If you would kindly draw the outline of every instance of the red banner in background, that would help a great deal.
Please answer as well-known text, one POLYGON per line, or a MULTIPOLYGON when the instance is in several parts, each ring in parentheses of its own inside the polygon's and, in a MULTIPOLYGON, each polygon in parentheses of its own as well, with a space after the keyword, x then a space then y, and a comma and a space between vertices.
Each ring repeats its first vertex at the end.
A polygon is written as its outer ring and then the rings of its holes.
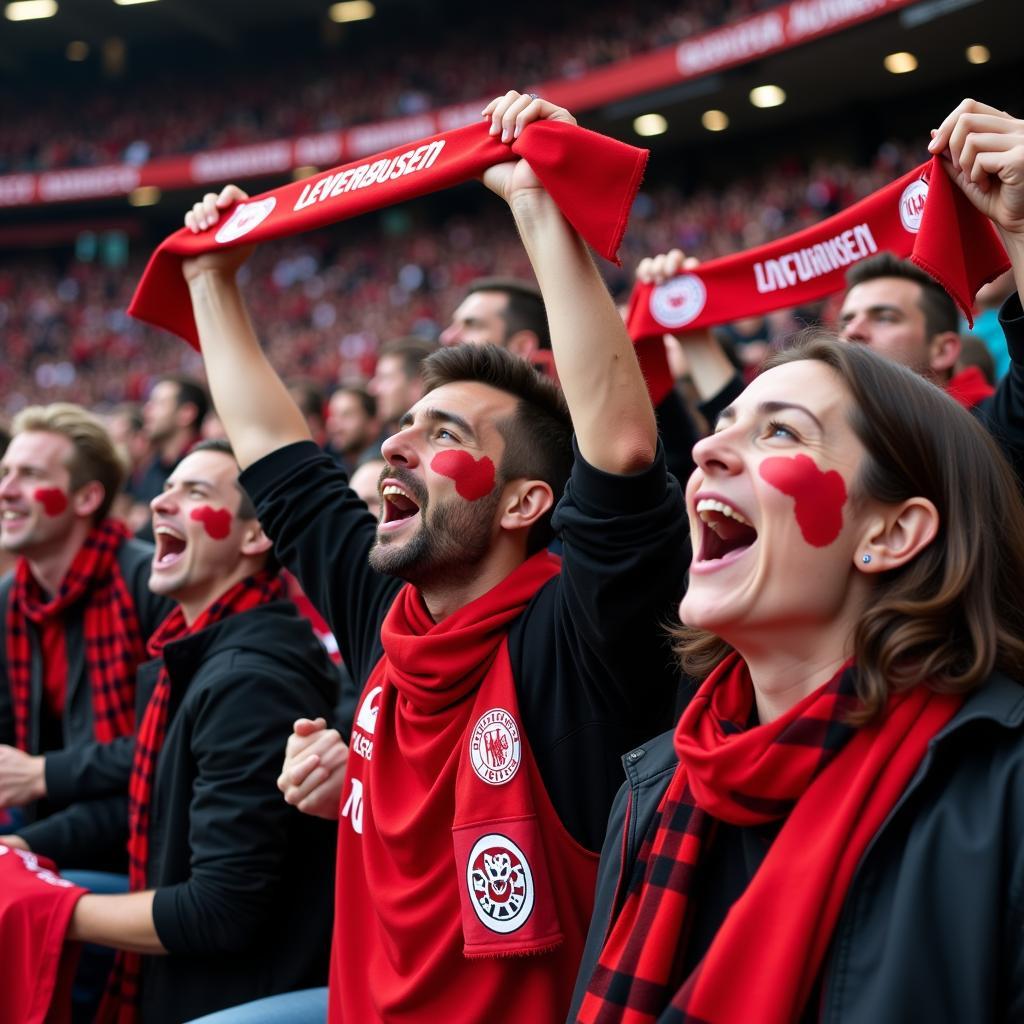
MULTIPOLYGON (((276 140, 191 155, 163 157, 138 165, 122 164, 0 176, 0 208, 77 201, 127 195, 139 187, 154 186, 165 190, 280 175, 302 166, 328 167, 462 126, 477 120, 489 97, 417 115, 308 136, 276 140)), ((771 55, 904 8, 918 0, 795 0, 726 26, 574 78, 553 80, 532 85, 527 89, 577 112, 690 80, 771 55)))

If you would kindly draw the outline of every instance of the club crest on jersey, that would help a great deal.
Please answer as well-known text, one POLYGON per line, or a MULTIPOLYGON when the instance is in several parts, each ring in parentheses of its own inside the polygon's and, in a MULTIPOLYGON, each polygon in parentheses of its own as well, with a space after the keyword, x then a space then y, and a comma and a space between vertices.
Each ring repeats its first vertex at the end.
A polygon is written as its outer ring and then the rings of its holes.
POLYGON ((271 196, 262 200, 249 203, 241 203, 236 207, 227 221, 223 224, 214 237, 217 242, 223 244, 236 240, 253 230, 269 216, 276 206, 276 198, 271 196))
POLYGON ((702 311, 705 305, 707 296, 703 281, 695 274, 683 274, 670 279, 653 289, 650 296, 649 306, 652 316, 662 325, 668 328, 680 328, 694 320, 702 311))
POLYGON ((493 708, 481 716, 474 727, 470 742, 470 760, 474 771, 481 780, 491 785, 501 785, 511 780, 519 769, 522 755, 520 733, 515 718, 503 708, 493 708))
POLYGON ((918 179, 909 184, 902 192, 899 203, 899 212, 902 225, 908 232, 917 233, 920 227, 922 216, 929 187, 927 181, 918 179))
POLYGON ((470 852, 467 865, 467 885, 471 904, 480 922, 490 931, 506 934, 516 931, 527 921, 534 907, 534 883, 531 869, 523 851, 507 837, 498 833, 490 833, 477 840, 470 852))

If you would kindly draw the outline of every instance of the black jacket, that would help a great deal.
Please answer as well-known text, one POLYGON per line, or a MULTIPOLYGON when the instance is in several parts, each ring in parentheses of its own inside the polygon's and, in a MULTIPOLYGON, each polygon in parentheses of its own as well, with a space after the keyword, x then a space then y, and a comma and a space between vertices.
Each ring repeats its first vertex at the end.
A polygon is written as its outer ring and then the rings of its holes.
MULTIPOLYGON (((156 768, 149 833, 148 885, 157 889, 152 912, 157 933, 170 955, 144 958, 141 1011, 145 1024, 175 1024, 226 1007, 274 994, 326 983, 332 923, 335 823, 303 815, 285 803, 276 787, 285 743, 296 717, 329 717, 337 701, 337 674, 307 623, 288 601, 278 601, 228 618, 198 633, 167 645, 163 659, 172 678, 169 728, 156 768)), ((63 863, 80 860, 83 843, 108 841, 94 828, 83 838, 90 817, 77 805, 21 832, 34 850, 63 863)), ((149 697, 160 671, 160 659, 140 667, 138 694, 149 697)), ((121 798, 119 839, 123 845, 127 834, 126 805, 121 798)))
MULTIPOLYGON (((47 798, 39 807, 27 809, 29 819, 43 816, 55 807, 62 806, 89 794, 80 790, 79 781, 91 756, 103 745, 94 742, 92 692, 86 677, 83 634, 85 602, 78 602, 65 615, 65 635, 68 670, 67 694, 63 716, 58 721, 47 712, 43 699, 42 662, 38 646, 40 637, 33 623, 27 623, 33 655, 30 682, 29 753, 46 754, 45 767, 47 798)), ((120 548, 117 555, 118 564, 137 613, 142 638, 144 643, 174 606, 169 599, 153 594, 148 587, 152 554, 152 546, 129 539, 120 548)), ((0 743, 14 744, 14 718, 6 669, 7 649, 7 611, 13 580, 13 572, 0 581, 0 743)), ((130 746, 131 739, 126 737, 122 746, 130 746)), ((99 751, 101 760, 109 752, 99 751)))
MULTIPOLYGON (((906 1024, 911 1021, 957 1024, 1024 1020, 1024 686, 995 673, 931 742, 922 764, 856 867, 820 977, 821 1021, 827 1024, 906 1024)), ((595 906, 569 1019, 574 1019, 612 921, 622 905, 637 854, 677 763, 670 732, 624 755, 626 781, 613 806, 599 873, 595 906)))
POLYGON ((1005 300, 1000 310, 999 321, 1004 333, 1011 360, 1009 370, 999 383, 995 393, 970 410, 993 436, 1012 466, 1020 483, 1024 488, 1024 313, 1019 296, 1015 293, 1005 300))

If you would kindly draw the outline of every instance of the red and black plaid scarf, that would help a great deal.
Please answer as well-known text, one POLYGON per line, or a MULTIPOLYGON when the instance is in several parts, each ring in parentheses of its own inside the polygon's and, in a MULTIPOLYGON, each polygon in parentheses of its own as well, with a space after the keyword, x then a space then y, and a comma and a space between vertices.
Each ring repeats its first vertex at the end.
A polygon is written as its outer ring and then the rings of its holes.
POLYGON ((845 723, 845 715, 856 706, 855 670, 846 665, 836 676, 772 723, 747 729, 754 693, 743 661, 733 654, 710 676, 682 716, 674 739, 680 762, 641 848, 625 903, 608 936, 579 1013, 579 1022, 677 1022, 681 1024, 733 1024, 744 1021, 779 1024, 799 1019, 814 984, 853 873, 865 849, 904 790, 932 738, 962 704, 960 698, 937 694, 920 685, 892 697, 881 720, 857 729, 845 723), (693 882, 714 820, 749 826, 782 819, 786 820, 758 872, 730 911, 700 963, 686 979, 673 975, 687 941, 693 914, 693 882))
MULTIPOLYGON (((129 884, 132 892, 145 890, 147 884, 150 808, 156 765, 167 731, 172 681, 166 667, 162 666, 139 728, 129 785, 128 826, 129 884)), ((150 639, 146 649, 151 656, 160 657, 167 644, 197 633, 232 615, 241 613, 284 596, 284 588, 280 579, 266 571, 262 571, 237 583, 209 606, 191 626, 187 626, 180 605, 167 617, 150 639)), ((104 1024, 133 1024, 137 1021, 141 958, 139 954, 120 952, 117 956, 104 999, 96 1019, 104 1024)))
POLYGON ((86 675, 91 689, 95 739, 103 744, 134 731, 135 669, 145 654, 135 606, 118 566, 117 553, 130 534, 122 523, 107 519, 93 528, 75 557, 53 599, 47 602, 24 557, 18 561, 7 611, 7 667, 15 724, 15 745, 20 749, 29 752, 32 654, 28 622, 39 625, 62 614, 74 604, 85 600, 83 623, 86 675))

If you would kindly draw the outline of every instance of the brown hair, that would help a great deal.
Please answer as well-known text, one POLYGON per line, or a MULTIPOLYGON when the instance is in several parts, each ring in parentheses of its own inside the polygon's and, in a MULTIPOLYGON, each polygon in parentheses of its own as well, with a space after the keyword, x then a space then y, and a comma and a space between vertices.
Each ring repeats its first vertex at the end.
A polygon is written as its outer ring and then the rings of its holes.
POLYGON ((474 280, 467 289, 466 296, 479 292, 492 292, 504 295, 507 300, 507 305, 500 315, 505 323, 506 338, 522 330, 532 331, 537 337, 539 348, 549 350, 551 346, 549 328, 544 302, 537 286, 521 279, 506 277, 487 277, 474 280))
MULTIPOLYGON (((518 398, 515 414, 496 424, 505 442, 505 449, 499 471, 504 480, 539 479, 551 485, 556 504, 563 493, 572 465, 572 422, 562 392, 551 380, 540 375, 528 361, 494 345, 463 344, 440 349, 426 360, 423 367, 423 377, 427 393, 445 384, 460 381, 480 382, 506 392, 518 398)), ((554 536, 551 524, 553 508, 531 528, 527 548, 531 554, 544 548, 554 536)))
POLYGON ((99 522, 108 515, 112 504, 123 484, 126 473, 126 465, 102 422, 90 412, 76 404, 59 402, 43 406, 29 406, 21 410, 12 421, 12 435, 30 432, 45 432, 62 435, 72 443, 72 451, 66 467, 69 472, 71 489, 76 490, 93 481, 98 481, 104 488, 104 499, 94 515, 94 521, 99 522))
MULTIPOLYGON (((922 681, 939 692, 966 693, 981 685, 995 667, 1017 678, 1024 676, 1024 612, 1020 587, 1024 576, 1024 511, 1015 476, 995 442, 973 417, 932 383, 867 349, 816 333, 770 359, 765 369, 800 360, 816 360, 833 369, 853 398, 848 422, 867 451, 852 496, 894 504, 916 496, 932 500, 939 513, 939 530, 933 542, 907 565, 874 576, 874 593, 855 630, 854 647, 863 710, 851 718, 862 723, 882 712, 889 693, 906 689, 922 681)), ((676 648, 686 672, 703 678, 731 649, 713 634, 683 626, 675 629, 676 648)))
POLYGON ((900 259, 888 252, 883 252, 852 265, 846 276, 847 292, 857 285, 881 278, 897 278, 911 281, 919 285, 921 290, 918 304, 924 315, 926 331, 929 339, 940 333, 959 331, 960 317, 955 302, 936 280, 911 262, 900 259))

